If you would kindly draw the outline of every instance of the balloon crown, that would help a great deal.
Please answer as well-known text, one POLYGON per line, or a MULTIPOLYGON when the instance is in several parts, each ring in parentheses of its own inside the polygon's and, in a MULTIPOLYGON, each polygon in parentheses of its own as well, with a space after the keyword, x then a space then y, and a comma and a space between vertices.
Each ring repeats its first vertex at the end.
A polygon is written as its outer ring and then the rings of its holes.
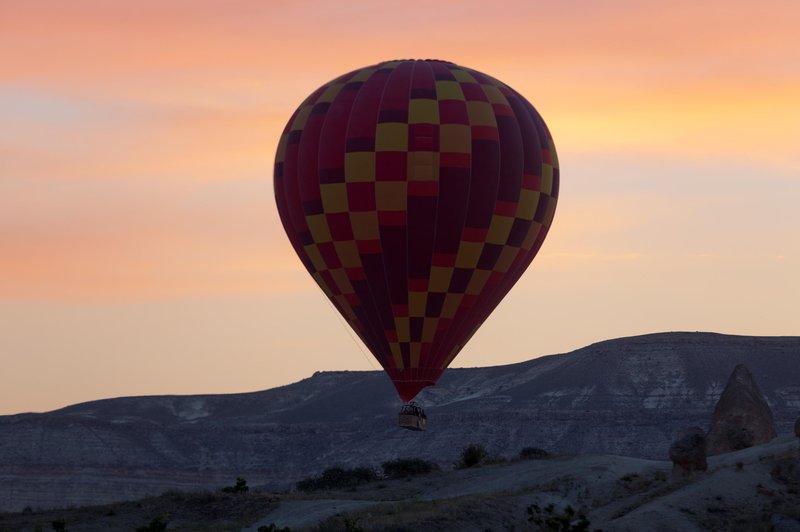
POLYGON ((382 63, 405 62, 419 62, 417 61, 426 62, 434 62, 455 65, 455 63, 446 60, 426 58, 425 59, 409 58, 405 58, 401 59, 394 59, 386 61, 380 62, 382 63))

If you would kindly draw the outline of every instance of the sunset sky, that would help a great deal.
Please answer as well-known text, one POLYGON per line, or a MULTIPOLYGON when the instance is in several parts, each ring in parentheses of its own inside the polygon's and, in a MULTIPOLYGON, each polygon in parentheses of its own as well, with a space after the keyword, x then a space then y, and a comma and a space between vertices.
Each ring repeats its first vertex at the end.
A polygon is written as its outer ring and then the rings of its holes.
POLYGON ((263 1, 0 1, 0 414, 49 410, 80 401, 125 395, 246 392, 290 383, 323 369, 377 369, 296 258, 281 227, 272 192, 272 165, 280 132, 294 110, 310 92, 341 73, 384 60, 402 58, 441 58, 491 74, 526 96, 543 116, 553 134, 561 166, 561 194, 553 227, 536 261, 455 362, 455 366, 497 365, 571 350, 602 339, 681 329, 752 335, 799 335, 800 327, 800 4, 794 0, 484 2, 263 1))

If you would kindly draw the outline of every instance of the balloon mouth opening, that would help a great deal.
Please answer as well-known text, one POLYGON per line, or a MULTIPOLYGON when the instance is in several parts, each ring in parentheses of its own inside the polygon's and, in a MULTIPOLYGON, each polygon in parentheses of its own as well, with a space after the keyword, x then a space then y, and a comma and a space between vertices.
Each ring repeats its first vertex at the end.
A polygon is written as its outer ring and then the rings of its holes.
POLYGON ((423 388, 434 385, 439 379, 445 369, 439 368, 411 368, 399 369, 390 367, 385 370, 392 381, 400 398, 406 403, 410 402, 423 388))
POLYGON ((436 383, 433 381, 394 381, 394 384, 399 396, 404 403, 408 403, 415 398, 422 389, 429 386, 432 386, 436 383))

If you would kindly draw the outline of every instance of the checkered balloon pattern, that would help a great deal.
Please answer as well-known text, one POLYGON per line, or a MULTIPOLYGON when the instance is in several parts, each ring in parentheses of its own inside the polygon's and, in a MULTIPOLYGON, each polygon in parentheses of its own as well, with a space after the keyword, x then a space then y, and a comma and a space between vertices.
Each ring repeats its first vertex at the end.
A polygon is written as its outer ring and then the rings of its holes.
POLYGON ((542 245, 554 215, 559 190, 559 169, 553 141, 544 121, 528 101, 504 83, 477 71, 440 60, 394 60, 356 70, 323 85, 306 99, 290 119, 279 141, 274 172, 274 187, 279 214, 290 241, 307 270, 390 376, 403 400, 408 402, 423 388, 434 383, 527 268, 542 245))

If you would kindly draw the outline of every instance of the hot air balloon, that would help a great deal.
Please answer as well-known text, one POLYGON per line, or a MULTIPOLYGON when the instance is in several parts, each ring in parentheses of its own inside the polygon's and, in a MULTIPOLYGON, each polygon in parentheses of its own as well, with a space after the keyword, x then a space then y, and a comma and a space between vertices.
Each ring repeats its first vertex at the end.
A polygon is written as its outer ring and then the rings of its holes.
MULTIPOLYGON (((337 78, 314 91, 292 115, 280 139, 274 169, 274 188, 279 215, 292 245, 309 273, 385 370, 405 403, 409 403, 422 388, 435 384, 443 372, 527 268, 542 245, 553 218, 559 190, 559 169, 553 141, 544 121, 529 102, 506 84, 475 70, 440 60, 393 60, 356 70, 337 78)), ((411 403, 400 414, 420 419, 425 415, 411 403)), ((419 422, 408 428, 424 429, 419 422)))

